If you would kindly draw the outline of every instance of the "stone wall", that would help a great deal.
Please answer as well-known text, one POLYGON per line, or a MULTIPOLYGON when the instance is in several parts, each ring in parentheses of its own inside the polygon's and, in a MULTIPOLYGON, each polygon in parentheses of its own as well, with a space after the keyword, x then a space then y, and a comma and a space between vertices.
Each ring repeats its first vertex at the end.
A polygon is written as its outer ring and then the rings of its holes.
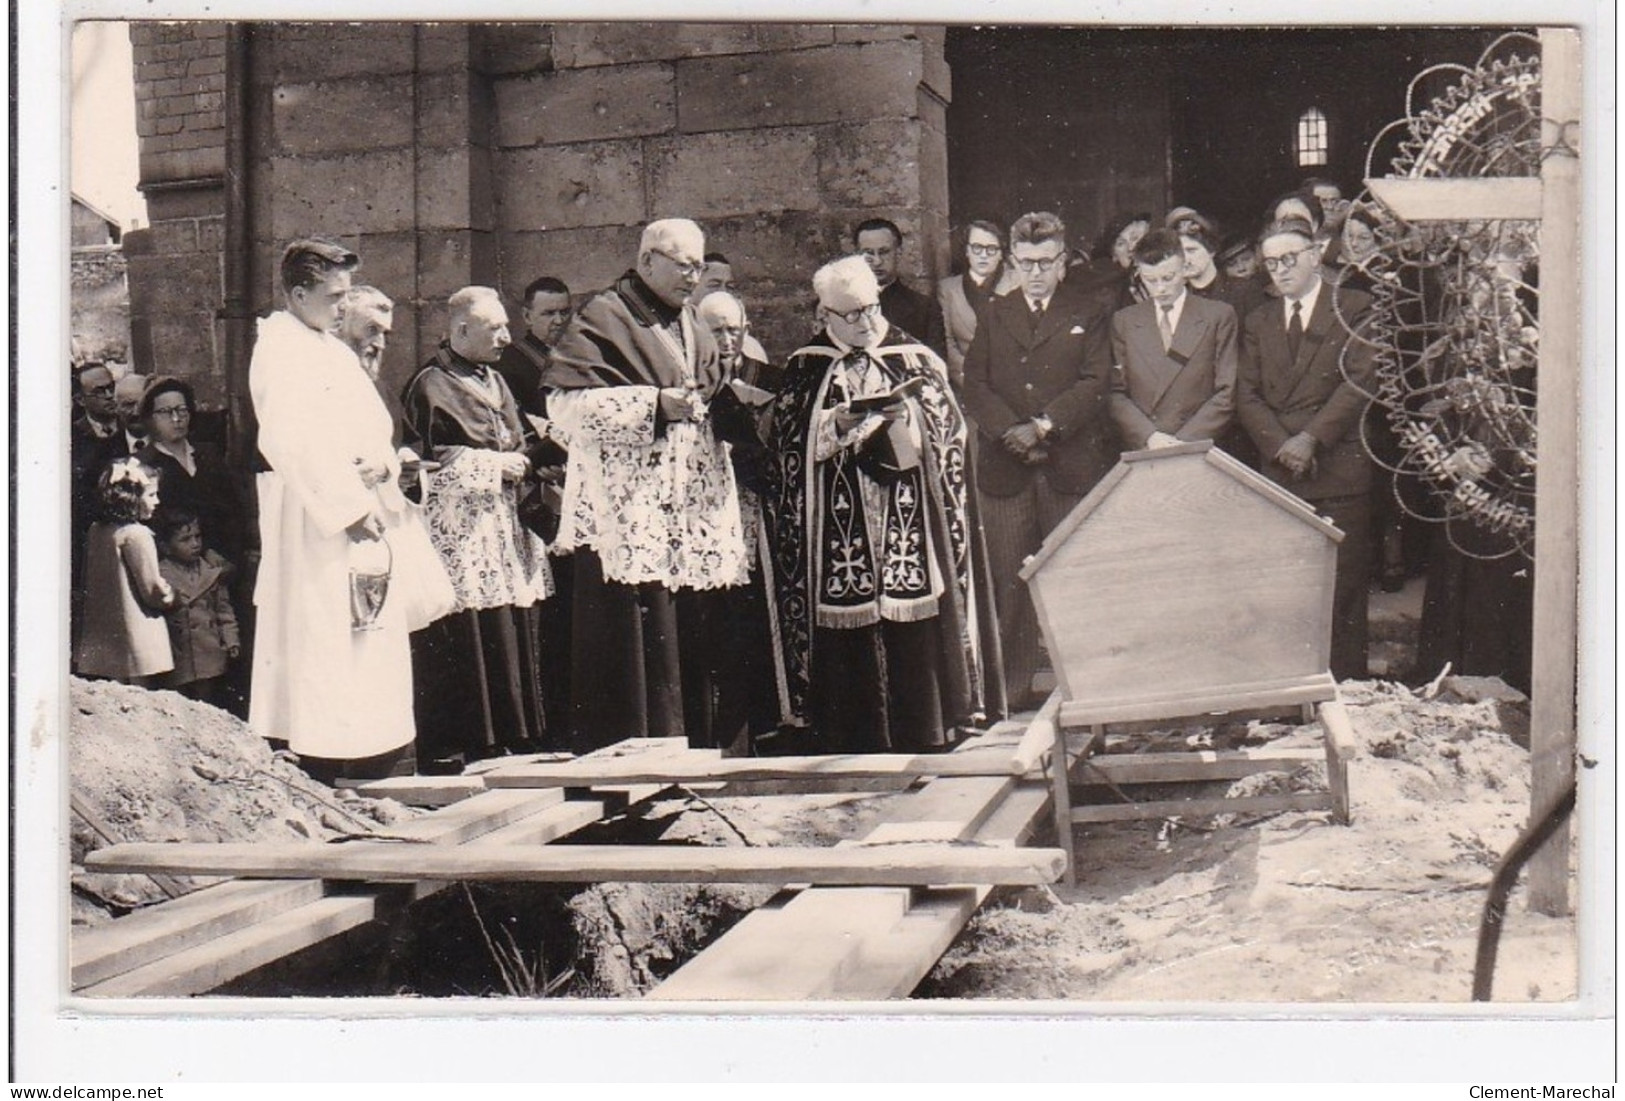
MULTIPOLYGON (((731 256, 759 336, 777 356, 792 350, 810 328, 810 275, 819 264, 850 250, 850 226, 871 215, 891 216, 905 230, 904 273, 921 286, 944 268, 947 208, 945 107, 951 92, 940 27, 769 24, 255 24, 248 94, 253 307, 261 313, 277 305, 276 258, 287 239, 312 232, 338 237, 364 257, 360 276, 398 302, 384 389, 394 394, 444 331, 444 299, 469 282, 495 285, 512 299, 537 274, 558 274, 581 294, 605 285, 631 264, 641 225, 659 216, 691 216, 707 230, 709 248, 731 256)), ((225 24, 134 24, 143 176, 153 227, 128 235, 137 364, 193 375, 205 400, 220 400, 226 373, 214 316, 222 300, 225 24)))
POLYGON ((921 244, 946 238, 947 198, 944 110, 950 91, 940 28, 841 25, 629 24, 488 27, 483 33, 496 108, 495 159, 501 286, 512 294, 541 273, 561 276, 578 292, 604 285, 631 264, 641 224, 662 216, 691 216, 707 231, 707 248, 729 255, 759 337, 778 356, 791 351, 810 328, 810 275, 818 265, 850 250, 850 226, 870 215, 890 216, 905 230, 904 274, 920 285, 942 270, 942 258, 921 244))
POLYGON ((74 247, 70 255, 71 291, 70 316, 70 361, 76 364, 88 360, 128 363, 130 359, 129 293, 127 282, 127 262, 121 247, 114 245, 74 247))

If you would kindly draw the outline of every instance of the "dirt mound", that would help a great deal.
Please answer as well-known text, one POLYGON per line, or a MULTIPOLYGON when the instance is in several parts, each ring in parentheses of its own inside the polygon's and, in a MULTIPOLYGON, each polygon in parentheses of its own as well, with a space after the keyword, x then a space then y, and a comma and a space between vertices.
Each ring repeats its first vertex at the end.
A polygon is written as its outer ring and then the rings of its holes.
MULTIPOLYGON (((75 921, 88 923, 168 897, 158 881, 143 875, 93 874, 82 871, 83 854, 119 841, 243 841, 318 838, 365 832, 411 817, 414 812, 390 800, 375 800, 322 786, 286 760, 275 759, 267 743, 231 714, 168 691, 150 691, 113 682, 70 679, 69 772, 72 810, 70 834, 75 921)), ((173 886, 189 891, 213 880, 173 876, 173 886)))
MULTIPOLYGON (((1527 731, 1527 711, 1516 695, 1473 685, 1425 699, 1398 683, 1361 682, 1342 685, 1359 753, 1349 766, 1353 824, 1337 827, 1324 812, 1289 812, 1264 818, 1232 816, 1095 825, 1079 832, 1079 889, 1020 892, 980 911, 919 991, 929 997, 1209 1002, 1320 1001, 1363 1002, 1466 1001, 1470 995, 1474 942, 1490 871, 1524 825, 1529 808, 1529 755, 1510 735, 1527 731)), ((1574 921, 1535 916, 1515 897, 1504 935, 1494 994, 1503 1001, 1572 999, 1578 986, 1574 921)), ((1202 793, 1235 795, 1300 790, 1325 783, 1321 765, 1291 773, 1262 773, 1202 793)), ((1246 731, 1246 743, 1313 744, 1319 728, 1254 723, 1246 731)))

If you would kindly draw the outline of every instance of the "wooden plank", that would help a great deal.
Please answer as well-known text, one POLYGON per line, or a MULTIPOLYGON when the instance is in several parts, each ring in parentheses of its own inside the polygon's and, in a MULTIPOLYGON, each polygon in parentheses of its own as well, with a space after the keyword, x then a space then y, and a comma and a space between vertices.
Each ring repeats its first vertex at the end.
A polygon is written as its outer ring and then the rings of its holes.
POLYGON ((380 899, 371 894, 326 897, 77 991, 88 997, 182 997, 209 991, 256 968, 374 920, 380 912, 380 899))
POLYGON ((377 881, 458 880, 583 883, 607 881, 804 883, 838 885, 917 885, 979 883, 1025 885, 1054 882, 1065 859, 1058 850, 1036 849, 999 850, 938 844, 837 848, 782 847, 718 848, 683 846, 566 846, 520 851, 472 846, 410 845, 377 841, 358 841, 337 845, 302 843, 128 843, 89 854, 88 866, 100 871, 148 871, 278 878, 307 877, 377 881))
POLYGON ((1073 824, 1179 817, 1187 818, 1230 813, 1260 814, 1294 810, 1332 810, 1331 794, 1324 792, 1312 792, 1232 798, 1193 799, 1095 805, 1076 807, 1071 811, 1073 824))
POLYGON ((827 778, 836 784, 848 778, 1009 775, 1011 752, 999 748, 939 754, 871 754, 792 756, 769 758, 586 759, 563 763, 525 765, 488 773, 485 778, 491 788, 539 787, 596 787, 605 785, 651 783, 665 784, 716 781, 827 778))
POLYGON ((986 888, 970 887, 929 888, 918 892, 907 913, 884 933, 859 940, 854 949, 809 992, 808 999, 850 1001, 877 1001, 907 998, 940 959, 990 891, 986 888))
POLYGON ((1052 555, 1065 545, 1071 536, 1111 494, 1117 485, 1129 475, 1131 467, 1119 461, 1045 538, 1037 552, 1026 559, 1018 574, 1022 580, 1030 582, 1040 571, 1052 555))
MULTIPOLYGON (((1394 178, 1378 177, 1365 181, 1372 196, 1402 219, 1409 221, 1470 221, 1500 219, 1542 219, 1541 179, 1533 177, 1459 178, 1394 178)), ((1578 118, 1578 102, 1575 112, 1567 115, 1551 115, 1544 103, 1542 113, 1552 118, 1578 118)), ((1542 314, 1546 315, 1545 288, 1543 284, 1542 314)), ((1543 96, 1548 93, 1543 82, 1543 96)))
POLYGON ((380 831, 396 836, 448 846, 455 846, 537 813, 563 801, 563 791, 488 791, 444 808, 434 813, 380 831))
POLYGON ((1204 456, 1209 465, 1248 487, 1261 497, 1272 502, 1295 518, 1315 529, 1334 542, 1340 543, 1346 535, 1330 521, 1314 510, 1313 506, 1281 486, 1234 459, 1221 449, 1213 448, 1204 456))
POLYGON ((953 841, 969 837, 993 811, 1017 781, 1012 775, 981 777, 952 777, 939 779, 911 797, 900 800, 891 808, 886 820, 875 827, 862 839, 841 844, 884 843, 903 839, 953 841))
MULTIPOLYGON (((821 985, 816 996, 833 1000, 876 1001, 907 997, 931 969, 991 891, 987 886, 937 887, 916 890, 908 913, 891 929, 861 941, 857 951, 845 959, 827 984, 821 985)), ((1023 845, 1035 833, 1051 800, 1048 786, 1040 780, 1021 783, 1003 800, 973 837, 982 844, 1023 845)))
POLYGON ((413 807, 441 807, 461 801, 486 790, 484 782, 478 776, 407 776, 362 782, 350 785, 359 794, 372 798, 390 798, 413 807))
POLYGON ((1340 825, 1351 825, 1351 808, 1347 764, 1357 753, 1351 722, 1341 699, 1319 704, 1319 714, 1324 733, 1329 787, 1334 803, 1334 816, 1340 825))
MULTIPOLYGON (((127 839, 114 830, 77 792, 70 791, 70 807, 104 844, 110 845, 119 843, 127 839)), ((170 899, 177 899, 189 893, 188 888, 167 876, 151 875, 149 879, 170 899)))
POLYGON ((742 780, 695 782, 682 786, 707 797, 755 797, 781 795, 828 794, 837 791, 844 793, 898 793, 908 790, 919 778, 907 776, 886 776, 888 777, 844 778, 835 786, 829 779, 813 778, 796 778, 769 780, 742 780))
POLYGON ((1076 885, 1076 843, 1071 828, 1071 760, 1064 728, 1058 720, 1052 727, 1053 742, 1049 772, 1051 787, 1051 800, 1057 840, 1066 856, 1064 880, 1068 888, 1076 885))
POLYGON ((903 887, 874 888, 824 888, 802 892, 792 904, 756 919, 748 929, 742 921, 644 997, 647 1001, 799 1001, 816 997, 842 963, 875 928, 889 928, 908 911, 911 892, 903 887))
POLYGON ((1150 448, 1125 452, 1120 455, 1120 461, 1124 463, 1136 463, 1156 460, 1177 455, 1204 454, 1214 449, 1214 443, 1210 440, 1185 441, 1163 448, 1150 448))
POLYGON ((591 801, 570 801, 552 807, 466 842, 465 846, 519 846, 547 844, 600 821, 604 813, 604 804, 591 801))
POLYGON ((1324 751, 1315 749, 1277 749, 1273 750, 1208 751, 1103 755, 1091 757, 1084 762, 1083 784, 1106 783, 1125 784, 1219 780, 1231 780, 1262 772, 1276 771, 1291 772, 1305 765, 1325 761, 1324 751))
MULTIPOLYGON (((839 993, 843 980, 850 985, 856 973, 844 964, 854 951, 875 938, 883 937, 908 908, 909 892, 885 888, 842 890, 817 888, 803 891, 772 910, 755 910, 646 997, 659 1001, 712 1001, 727 998, 774 1001, 846 996, 839 993), (781 974, 790 959, 817 960, 817 967, 797 965, 781 974), (841 914, 862 912, 863 920, 847 926, 841 914), (836 918, 827 918, 830 906, 838 912, 836 918)), ((931 827, 947 839, 973 838, 987 844, 1030 837, 1031 819, 1041 812, 1046 795, 1042 783, 1018 785, 1009 777, 938 779, 917 793, 896 800, 890 818, 861 840, 871 842, 892 832, 931 827)), ((927 971, 937 958, 933 956, 922 964, 927 971)), ((963 921, 947 933, 950 940, 963 921)))
POLYGON ((324 889, 319 881, 230 881, 199 890, 174 901, 148 907, 95 927, 72 929, 70 941, 70 983, 75 988, 97 983, 194 945, 225 935, 274 915, 321 899, 324 889))
MULTIPOLYGON (((1540 333, 1537 388, 1539 431, 1537 444, 1531 707, 1531 816, 1544 813, 1575 783, 1579 541, 1579 390, 1581 355, 1580 213, 1581 164, 1578 153, 1583 113, 1580 39, 1573 29, 1545 28, 1540 31, 1542 58, 1541 106, 1543 147, 1566 142, 1576 155, 1558 152, 1543 159, 1540 211, 1540 333)), ((1528 866, 1528 906, 1552 917, 1572 912, 1569 895, 1571 823, 1566 821, 1533 856, 1528 866)))
POLYGON ((1058 688, 1053 691, 1028 725, 1014 751, 1011 761, 1012 775, 1023 776, 1040 768, 1045 758, 1051 753, 1063 698, 1062 690, 1058 688))
POLYGON ((1070 727, 1106 723, 1161 719, 1170 716, 1193 716, 1205 713, 1223 714, 1231 711, 1326 700, 1335 697, 1336 683, 1327 672, 1293 678, 1225 687, 1168 696, 1112 700, 1076 700, 1063 703, 1060 714, 1061 724, 1070 727))

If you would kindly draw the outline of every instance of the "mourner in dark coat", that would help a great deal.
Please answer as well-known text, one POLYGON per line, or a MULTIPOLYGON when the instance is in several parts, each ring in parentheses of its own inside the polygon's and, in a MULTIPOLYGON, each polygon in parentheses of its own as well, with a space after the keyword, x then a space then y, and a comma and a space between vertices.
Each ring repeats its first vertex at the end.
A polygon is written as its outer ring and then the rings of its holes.
POLYGON ((1371 299, 1357 291, 1335 292, 1319 275, 1320 248, 1310 223, 1291 217, 1271 224, 1260 238, 1260 255, 1281 298, 1254 309, 1244 321, 1238 379, 1237 416, 1263 457, 1263 473, 1312 505, 1345 532, 1337 554, 1330 671, 1340 679, 1366 676, 1371 462, 1360 439, 1359 424, 1374 385, 1375 362, 1368 343, 1353 338, 1371 299))
POLYGON ((1037 616, 1018 572, 1024 560, 1118 460, 1117 435, 1107 416, 1106 398, 1111 362, 1109 335, 1110 299, 1100 293, 1079 292, 1064 283, 1066 244, 1064 224, 1053 213, 1026 214, 1011 227, 1011 251, 1021 288, 993 301, 985 311, 965 361, 964 407, 980 433, 977 474, 999 616, 1007 688, 1014 708, 1037 703, 1031 684, 1039 659, 1037 616))

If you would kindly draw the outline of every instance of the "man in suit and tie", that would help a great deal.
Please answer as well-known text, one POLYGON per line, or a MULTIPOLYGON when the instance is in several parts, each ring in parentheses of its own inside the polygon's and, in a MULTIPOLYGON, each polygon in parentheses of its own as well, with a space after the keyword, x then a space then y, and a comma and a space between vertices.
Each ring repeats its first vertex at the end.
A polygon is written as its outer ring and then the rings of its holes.
POLYGON ((902 232, 894 222, 884 218, 873 218, 860 223, 853 231, 854 245, 871 269, 881 287, 880 300, 882 314, 891 325, 925 344, 941 358, 946 356, 945 330, 941 312, 933 298, 908 286, 897 276, 903 241, 902 232))
POLYGON ((1106 414, 1106 396, 1111 363, 1109 332, 1111 297, 1064 283, 1067 246, 1065 225, 1051 212, 1022 215, 1011 228, 1011 258, 1020 279, 1020 290, 992 300, 985 310, 965 359, 964 404, 981 437, 977 476, 1000 625, 1007 689, 1013 708, 1020 709, 1039 703, 1031 683, 1039 661, 1037 616, 1018 572, 1024 560, 1116 462, 1119 450, 1106 414))
POLYGON ((1306 501, 1345 533, 1337 553, 1330 670, 1338 679, 1366 677, 1367 609, 1370 545, 1370 485, 1373 468, 1360 437, 1359 424, 1374 386, 1375 363, 1370 344, 1352 336, 1361 327, 1371 299, 1364 292, 1327 285, 1320 275, 1321 249, 1312 226, 1302 219, 1288 218, 1272 222, 1260 237, 1258 254, 1281 298, 1253 309, 1243 323, 1238 373, 1237 417, 1259 449, 1265 475, 1306 501))
POLYGON ((1126 450, 1164 447, 1188 441, 1218 439, 1231 421, 1234 402, 1238 322, 1229 304, 1188 292, 1182 243, 1175 231, 1157 228, 1142 238, 1133 251, 1137 272, 1150 298, 1115 312, 1111 324, 1113 368, 1109 408, 1126 450))

